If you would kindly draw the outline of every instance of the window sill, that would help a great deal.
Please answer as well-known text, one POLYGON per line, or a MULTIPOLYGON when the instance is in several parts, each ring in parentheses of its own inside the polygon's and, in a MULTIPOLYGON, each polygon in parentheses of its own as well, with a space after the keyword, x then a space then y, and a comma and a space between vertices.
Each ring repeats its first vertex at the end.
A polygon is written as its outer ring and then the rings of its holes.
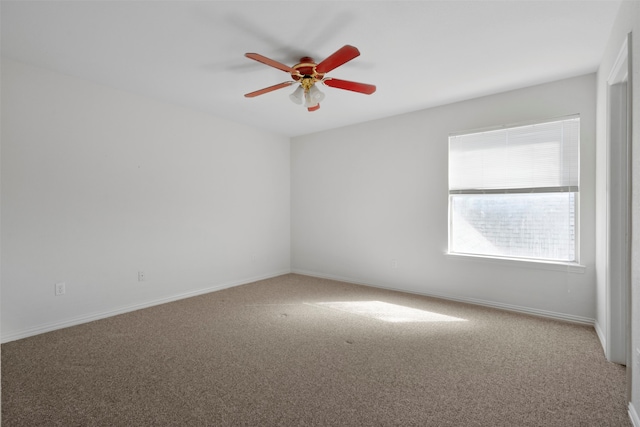
POLYGON ((458 261, 468 261, 494 264, 511 267, 520 267, 536 269, 540 269, 558 271, 562 271, 572 273, 584 274, 586 270, 586 266, 575 263, 568 263, 537 260, 513 258, 504 258, 478 255, 462 254, 445 252, 445 255, 448 259, 458 261))

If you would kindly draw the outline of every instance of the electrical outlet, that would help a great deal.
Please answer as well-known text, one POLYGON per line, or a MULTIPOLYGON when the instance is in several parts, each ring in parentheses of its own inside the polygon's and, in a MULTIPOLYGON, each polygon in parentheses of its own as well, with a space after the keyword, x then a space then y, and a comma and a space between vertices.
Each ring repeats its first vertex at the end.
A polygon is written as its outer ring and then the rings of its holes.
POLYGON ((139 271, 138 274, 138 281, 145 281, 145 273, 143 271, 139 271))
POLYGON ((60 282, 55 284, 55 295, 58 296, 64 295, 66 291, 66 286, 65 282, 60 282))
POLYGON ((392 259, 391 262, 391 268, 396 269, 398 268, 398 261, 394 259, 392 259))

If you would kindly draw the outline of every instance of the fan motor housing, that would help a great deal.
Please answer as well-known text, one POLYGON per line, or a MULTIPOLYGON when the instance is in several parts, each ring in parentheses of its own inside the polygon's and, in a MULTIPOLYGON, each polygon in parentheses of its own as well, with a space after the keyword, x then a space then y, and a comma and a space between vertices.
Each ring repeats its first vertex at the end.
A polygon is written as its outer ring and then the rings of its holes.
POLYGON ((306 78, 311 78, 315 81, 319 81, 323 79, 324 75, 316 72, 315 68, 317 65, 314 60, 310 57, 302 57, 299 63, 291 67, 296 70, 300 74, 291 73, 292 78, 296 81, 306 78))

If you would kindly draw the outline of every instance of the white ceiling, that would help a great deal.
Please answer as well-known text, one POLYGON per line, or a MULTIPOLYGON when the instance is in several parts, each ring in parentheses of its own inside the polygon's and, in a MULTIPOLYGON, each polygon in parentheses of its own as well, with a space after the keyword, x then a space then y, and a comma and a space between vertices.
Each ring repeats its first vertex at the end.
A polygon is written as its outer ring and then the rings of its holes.
POLYGON ((278 133, 295 136, 366 121, 596 71, 621 1, 617 0, 525 1, 518 0, 486 1, 116 1, 1 1, 1 55, 116 88, 163 100, 278 133), (244 52, 255 52, 292 66, 304 55, 320 61, 345 44, 357 46, 361 56, 327 74, 333 77, 378 85, 374 95, 365 95, 328 87, 320 87, 326 96, 319 111, 311 113, 287 99, 294 86, 249 99, 242 94, 291 79, 287 73, 245 58, 244 52))

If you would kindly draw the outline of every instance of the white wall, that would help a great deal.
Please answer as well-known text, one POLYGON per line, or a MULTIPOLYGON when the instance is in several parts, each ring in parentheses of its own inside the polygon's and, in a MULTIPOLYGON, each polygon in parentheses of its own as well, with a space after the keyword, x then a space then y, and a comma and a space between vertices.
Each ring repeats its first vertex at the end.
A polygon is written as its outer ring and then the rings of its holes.
POLYGON ((1 195, 2 243, 2 340, 5 341, 175 298, 290 272, 289 138, 263 132, 207 115, 4 59, 2 65, 1 195), (66 282, 66 295, 54 297, 54 283, 66 282), (138 282, 138 271, 145 271, 146 281, 138 282))
POLYGON ((595 74, 579 77, 454 104, 335 130, 297 137, 292 140, 291 162, 292 271, 424 294, 436 295, 585 322, 593 322, 596 304, 594 263, 595 115, 595 74), (447 249, 448 197, 447 175, 448 133, 566 115, 581 114, 581 263, 587 267, 579 273, 562 268, 556 270, 519 262, 487 262, 444 255, 447 249), (398 268, 392 268, 391 260, 397 260, 398 268))
MULTIPOLYGON (((632 147, 632 257, 631 280, 632 284, 631 319, 632 338, 631 349, 633 359, 630 367, 632 372, 631 385, 631 403, 630 410, 635 425, 640 426, 637 410, 640 410, 640 373, 637 368, 638 355, 635 349, 640 348, 640 158, 640 118, 638 113, 640 109, 640 3, 636 1, 626 1, 622 4, 598 72, 597 93, 597 108, 598 198, 598 207, 602 206, 601 200, 605 199, 607 163, 606 153, 607 145, 607 79, 621 47, 629 32, 633 32, 632 47, 632 71, 633 110, 632 126, 633 130, 632 147)), ((603 262, 599 261, 598 288, 598 300, 597 321, 604 330, 606 326, 607 293, 605 277, 600 277, 606 272, 603 262)), ((600 218, 598 222, 599 239, 605 225, 600 218)))

